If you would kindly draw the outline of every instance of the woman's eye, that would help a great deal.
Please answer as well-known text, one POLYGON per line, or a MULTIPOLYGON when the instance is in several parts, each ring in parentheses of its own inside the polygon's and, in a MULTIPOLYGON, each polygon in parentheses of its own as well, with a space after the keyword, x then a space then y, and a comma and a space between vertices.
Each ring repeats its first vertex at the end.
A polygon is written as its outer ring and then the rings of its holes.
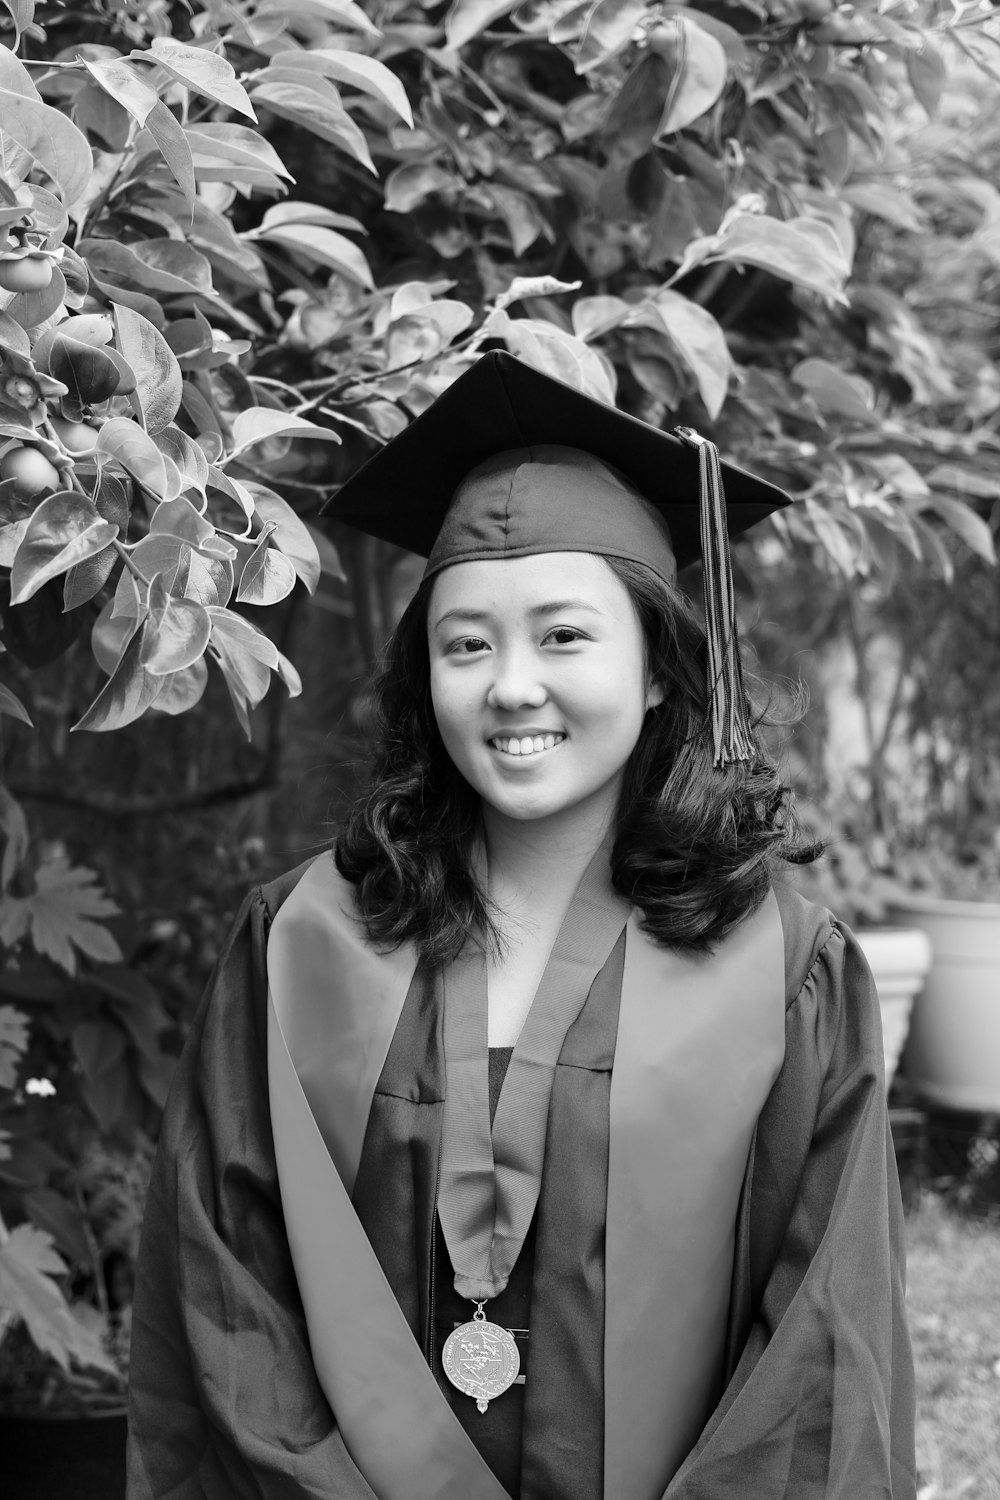
POLYGON ((583 639, 582 632, 570 627, 555 627, 545 636, 546 641, 559 645, 565 645, 572 644, 583 639))
POLYGON ((449 649, 451 654, 463 654, 468 655, 477 654, 483 651, 489 650, 488 644, 484 639, 476 637, 466 637, 455 642, 449 649))

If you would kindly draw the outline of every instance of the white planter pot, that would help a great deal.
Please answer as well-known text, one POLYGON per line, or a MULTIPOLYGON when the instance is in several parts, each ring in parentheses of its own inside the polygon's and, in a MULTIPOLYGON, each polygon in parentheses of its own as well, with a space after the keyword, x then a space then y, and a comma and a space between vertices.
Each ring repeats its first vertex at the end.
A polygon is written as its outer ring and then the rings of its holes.
POLYGON ((863 929, 855 933, 875 978, 882 1019, 886 1088, 891 1085, 908 1032, 912 1007, 932 962, 931 942, 923 931, 915 927, 863 929))
POLYGON ((934 961, 914 1008, 902 1071, 913 1086, 926 1101, 950 1109, 989 1113, 1000 1112, 1000 903, 956 901, 914 896, 894 905, 892 919, 918 925, 930 938, 934 961))

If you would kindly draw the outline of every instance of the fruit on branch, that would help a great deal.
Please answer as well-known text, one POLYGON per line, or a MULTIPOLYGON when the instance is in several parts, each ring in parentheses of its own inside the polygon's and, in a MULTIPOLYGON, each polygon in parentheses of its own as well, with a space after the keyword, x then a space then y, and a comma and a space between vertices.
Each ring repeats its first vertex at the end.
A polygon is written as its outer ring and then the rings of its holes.
POLYGON ((53 274, 53 260, 43 252, 32 252, 27 254, 11 254, 0 256, 0 287, 9 292, 20 293, 44 290, 51 283, 53 274))
POLYGON ((16 481, 18 492, 25 497, 31 497, 44 491, 57 489, 61 482, 58 470, 36 447, 26 444, 11 449, 0 458, 0 479, 12 479, 16 481))

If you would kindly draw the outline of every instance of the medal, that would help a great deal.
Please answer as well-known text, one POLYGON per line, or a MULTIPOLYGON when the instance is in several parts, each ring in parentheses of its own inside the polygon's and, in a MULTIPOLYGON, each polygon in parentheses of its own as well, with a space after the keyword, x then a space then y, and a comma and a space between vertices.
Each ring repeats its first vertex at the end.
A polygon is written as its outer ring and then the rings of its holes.
POLYGON ((488 1096, 488 1004, 486 955, 482 944, 471 940, 451 964, 439 970, 447 1083, 444 1111, 438 1214, 454 1273, 455 1291, 476 1305, 475 1315, 449 1335, 442 1352, 442 1364, 452 1384, 476 1401, 481 1414, 518 1379, 521 1356, 509 1331, 487 1320, 483 1305, 503 1293, 527 1233, 539 1197, 551 1085, 566 1034, 581 1012, 593 982, 622 934, 631 907, 612 890, 607 850, 602 846, 591 860, 565 916, 522 1031, 516 1043, 492 1124, 488 1096))
POLYGON ((500 1396, 514 1384, 519 1373, 520 1359, 515 1341, 507 1330, 487 1320, 480 1301, 472 1320, 456 1327, 445 1341, 442 1353, 442 1365, 451 1382, 463 1393, 475 1399, 480 1413, 485 1413, 490 1400, 500 1396))

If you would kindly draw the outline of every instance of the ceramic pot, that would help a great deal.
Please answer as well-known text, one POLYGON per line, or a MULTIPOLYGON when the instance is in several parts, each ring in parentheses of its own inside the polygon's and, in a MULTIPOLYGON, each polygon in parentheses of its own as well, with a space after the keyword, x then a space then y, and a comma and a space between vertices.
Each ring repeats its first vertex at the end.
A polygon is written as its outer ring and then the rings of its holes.
POLYGON ((893 906, 891 918, 920 927, 929 937, 933 951, 933 963, 914 1007, 902 1069, 916 1092, 929 1103, 952 1110, 1000 1114, 1000 903, 959 901, 911 896, 893 906))
POLYGON ((126 1423, 125 1412, 78 1417, 0 1415, 0 1492, 5 1500, 124 1500, 126 1423))
POLYGON ((891 1085, 908 1032, 912 1008, 932 961, 931 942, 917 926, 863 929, 855 933, 875 978, 881 1010, 887 1091, 891 1085))

